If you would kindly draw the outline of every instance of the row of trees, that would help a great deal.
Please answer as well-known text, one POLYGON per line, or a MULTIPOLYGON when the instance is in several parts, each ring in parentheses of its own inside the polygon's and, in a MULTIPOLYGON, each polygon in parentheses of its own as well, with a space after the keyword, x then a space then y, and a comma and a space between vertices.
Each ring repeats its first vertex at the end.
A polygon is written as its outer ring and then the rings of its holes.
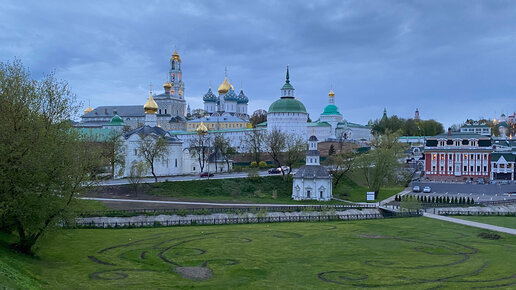
POLYGON ((375 120, 372 124, 371 128, 373 134, 378 135, 384 135, 387 131, 394 132, 399 132, 403 136, 434 136, 443 133, 444 129, 442 124, 432 119, 428 120, 423 120, 405 119, 394 115, 390 117, 384 117, 380 119, 375 120))
POLYGON ((290 170, 284 171, 282 169, 282 174, 285 180, 290 174, 294 164, 304 159, 307 148, 307 145, 305 140, 297 135, 283 132, 274 128, 274 130, 266 132, 255 130, 247 132, 242 142, 248 153, 255 164, 260 164, 262 155, 264 153, 271 159, 277 167, 287 166, 290 170))
POLYGON ((424 196, 416 195, 418 196, 410 195, 396 195, 394 200, 399 202, 412 201, 416 201, 421 203, 444 204, 454 204, 471 205, 475 203, 473 198, 465 197, 455 197, 433 196, 424 196))

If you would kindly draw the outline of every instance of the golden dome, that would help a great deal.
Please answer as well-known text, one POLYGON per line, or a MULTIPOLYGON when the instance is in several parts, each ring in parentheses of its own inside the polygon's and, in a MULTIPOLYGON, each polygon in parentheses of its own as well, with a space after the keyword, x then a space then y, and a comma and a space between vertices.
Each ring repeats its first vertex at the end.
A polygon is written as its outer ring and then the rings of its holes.
POLYGON ((158 109, 158 105, 157 104, 154 100, 151 93, 149 98, 145 104, 144 107, 145 114, 156 114, 158 109))
POLYGON ((164 89, 167 90, 171 88, 172 86, 172 84, 167 81, 163 84, 164 89))
POLYGON ((89 106, 84 110, 84 114, 86 114, 94 110, 89 106))
POLYGON ((207 127, 204 125, 202 121, 201 120, 201 124, 198 126, 197 131, 198 134, 206 134, 208 131, 207 127))
POLYGON ((333 90, 330 90, 329 95, 328 93, 329 97, 334 97, 335 96, 335 92, 334 94, 333 90))
POLYGON ((222 82, 218 88, 218 93, 220 94, 224 94, 228 92, 230 88, 234 90, 234 89, 233 85, 228 82, 227 78, 226 76, 223 82, 222 82))
POLYGON ((180 58, 180 57, 176 50, 174 50, 174 52, 171 58, 171 60, 174 60, 181 61, 180 58))

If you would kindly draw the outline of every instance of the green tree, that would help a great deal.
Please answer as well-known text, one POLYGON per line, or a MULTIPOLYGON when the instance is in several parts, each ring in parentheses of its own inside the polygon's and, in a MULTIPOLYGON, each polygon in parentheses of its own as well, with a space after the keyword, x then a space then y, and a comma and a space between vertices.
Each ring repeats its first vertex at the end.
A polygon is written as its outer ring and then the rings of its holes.
POLYGON ((386 183, 395 181, 397 178, 398 169, 402 166, 398 160, 405 147, 404 144, 398 143, 399 133, 393 134, 387 130, 386 133, 381 136, 377 136, 372 143, 372 148, 369 152, 360 154, 356 159, 358 169, 364 177, 370 190, 378 193, 381 187, 386 183))
POLYGON ((336 153, 335 148, 333 144, 331 144, 328 152, 328 156, 331 156, 335 154, 336 153))
POLYGON ((100 154, 89 146, 71 126, 70 119, 78 113, 78 105, 75 95, 70 91, 66 82, 56 80, 53 74, 46 75, 41 81, 34 81, 18 59, 11 63, 0 63, 0 95, 1 99, 0 114, 0 157, 0 214, 0 218, 5 224, 5 230, 17 232, 18 238, 15 246, 19 251, 30 254, 34 253, 36 242, 52 228, 64 222, 73 220, 73 213, 77 203, 76 196, 83 191, 86 185, 95 174, 95 168, 99 168, 100 154))

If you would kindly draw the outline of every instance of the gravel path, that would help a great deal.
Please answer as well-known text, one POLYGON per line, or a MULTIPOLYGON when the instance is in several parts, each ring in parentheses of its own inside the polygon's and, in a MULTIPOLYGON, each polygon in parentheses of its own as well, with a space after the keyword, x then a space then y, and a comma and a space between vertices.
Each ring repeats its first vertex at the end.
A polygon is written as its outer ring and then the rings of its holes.
POLYGON ((446 221, 450 222, 464 225, 474 227, 490 230, 500 232, 516 235, 516 229, 512 229, 504 227, 496 226, 482 223, 464 220, 450 217, 433 214, 425 212, 423 216, 430 218, 446 221))

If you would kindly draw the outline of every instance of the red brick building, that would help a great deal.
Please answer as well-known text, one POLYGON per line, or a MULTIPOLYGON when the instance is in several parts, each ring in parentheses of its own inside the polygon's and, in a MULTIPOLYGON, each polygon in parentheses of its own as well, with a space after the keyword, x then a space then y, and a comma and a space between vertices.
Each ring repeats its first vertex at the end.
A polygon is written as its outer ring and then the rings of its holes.
POLYGON ((475 181, 479 178, 484 178, 486 181, 490 179, 491 165, 491 154, 493 150, 491 137, 473 133, 455 132, 449 132, 432 137, 426 139, 424 152, 425 156, 425 173, 427 178, 434 180, 465 181, 469 179, 475 181))

